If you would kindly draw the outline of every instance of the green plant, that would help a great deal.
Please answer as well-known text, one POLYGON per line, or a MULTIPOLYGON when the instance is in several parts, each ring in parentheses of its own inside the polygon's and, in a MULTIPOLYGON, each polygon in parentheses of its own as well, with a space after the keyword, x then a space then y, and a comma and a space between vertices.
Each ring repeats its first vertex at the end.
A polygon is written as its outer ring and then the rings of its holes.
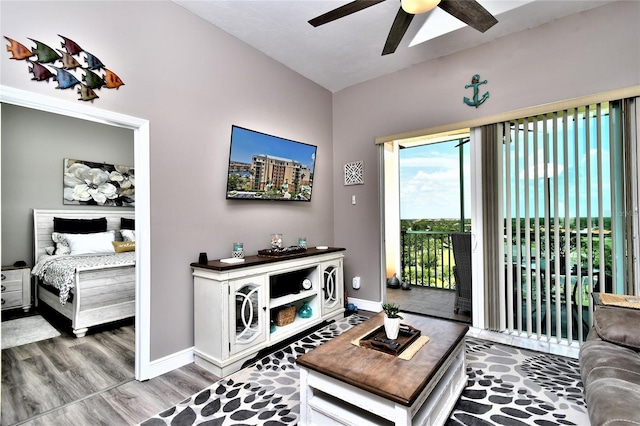
POLYGON ((403 317, 399 314, 400 308, 393 303, 385 303, 387 304, 382 304, 382 308, 388 318, 398 318, 403 319, 403 317))

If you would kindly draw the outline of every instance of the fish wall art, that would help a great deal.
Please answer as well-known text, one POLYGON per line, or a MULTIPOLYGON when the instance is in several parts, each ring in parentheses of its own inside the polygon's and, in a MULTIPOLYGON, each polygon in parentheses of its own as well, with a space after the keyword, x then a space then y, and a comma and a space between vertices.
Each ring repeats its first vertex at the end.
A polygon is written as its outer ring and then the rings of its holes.
POLYGON ((79 96, 78 101, 92 101, 99 98, 96 92, 102 89, 118 89, 125 84, 116 73, 106 67, 102 61, 95 55, 83 49, 74 41, 64 36, 57 34, 63 40, 59 43, 63 49, 55 49, 40 41, 28 38, 35 46, 29 47, 14 39, 4 36, 9 43, 6 47, 7 52, 11 53, 10 59, 18 61, 26 61, 28 73, 33 75, 31 80, 39 82, 53 80, 57 82, 56 89, 65 90, 76 88, 76 92, 79 96))

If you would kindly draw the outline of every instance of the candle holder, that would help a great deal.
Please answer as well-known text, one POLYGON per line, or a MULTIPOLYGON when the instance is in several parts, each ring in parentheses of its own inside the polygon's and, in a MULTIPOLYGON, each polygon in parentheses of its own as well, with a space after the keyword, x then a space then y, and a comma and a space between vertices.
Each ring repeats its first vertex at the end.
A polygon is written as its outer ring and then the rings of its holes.
POLYGON ((306 237, 299 237, 298 240, 298 246, 305 249, 307 248, 307 242, 306 237))
POLYGON ((271 248, 274 249, 278 249, 282 248, 283 241, 282 236, 282 234, 278 233, 274 234, 271 234, 271 248))
POLYGON ((234 245, 233 246, 232 257, 237 258, 244 258, 243 242, 237 242, 232 244, 234 245))

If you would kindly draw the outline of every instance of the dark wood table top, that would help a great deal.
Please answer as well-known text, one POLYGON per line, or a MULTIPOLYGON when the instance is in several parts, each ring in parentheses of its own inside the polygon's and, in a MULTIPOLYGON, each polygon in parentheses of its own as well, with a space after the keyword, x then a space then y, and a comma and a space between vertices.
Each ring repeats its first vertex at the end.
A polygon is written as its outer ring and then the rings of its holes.
POLYGON ((304 252, 277 256, 261 256, 257 255, 247 256, 244 257, 244 262, 234 263, 225 263, 220 261, 220 259, 212 260, 208 261, 205 265, 197 262, 191 263, 191 266, 201 268, 219 271, 224 271, 260 265, 295 259, 308 257, 318 255, 337 252, 346 250, 345 248, 333 247, 328 247, 325 249, 319 249, 315 247, 309 247, 304 252))
POLYGON ((421 330, 422 335, 427 335, 431 339, 409 360, 402 360, 395 356, 383 352, 354 345, 352 341, 359 338, 383 324, 385 313, 380 313, 363 323, 334 338, 328 342, 303 355, 297 359, 298 364, 400 404, 410 407, 468 331, 468 326, 460 323, 421 316, 402 313, 404 318, 402 322, 421 330))

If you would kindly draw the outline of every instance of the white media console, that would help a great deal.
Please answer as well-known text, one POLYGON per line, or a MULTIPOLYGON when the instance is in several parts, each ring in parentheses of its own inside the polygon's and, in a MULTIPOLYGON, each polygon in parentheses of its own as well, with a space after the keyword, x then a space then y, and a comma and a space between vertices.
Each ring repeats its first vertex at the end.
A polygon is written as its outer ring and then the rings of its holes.
POLYGON ((249 256, 241 263, 226 263, 216 260, 204 264, 192 263, 194 284, 195 363, 219 376, 224 377, 242 368, 243 364, 256 356, 259 351, 293 336, 326 320, 336 319, 344 316, 343 248, 330 247, 325 249, 309 248, 303 253, 274 257, 249 256), (272 321, 281 309, 294 306, 296 311, 295 319, 289 324, 277 326, 272 321), (313 312, 309 318, 302 318, 296 313, 306 302, 313 312))

